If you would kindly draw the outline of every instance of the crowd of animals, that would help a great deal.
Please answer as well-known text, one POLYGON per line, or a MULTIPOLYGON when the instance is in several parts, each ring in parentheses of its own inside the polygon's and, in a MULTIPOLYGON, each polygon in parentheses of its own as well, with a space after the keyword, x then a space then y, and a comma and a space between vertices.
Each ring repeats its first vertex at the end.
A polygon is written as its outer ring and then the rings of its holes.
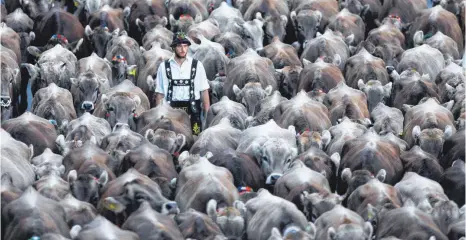
POLYGON ((6 240, 119 239, 243 239, 256 240, 300 239, 359 240, 383 239, 424 240, 465 239, 465 77, 466 58, 464 54, 465 0, 434 0, 431 9, 424 0, 174 0, 2 0, 0 33, 1 37, 1 238, 6 240), (211 107, 205 114, 202 134, 193 136, 188 114, 165 103, 155 107, 154 94, 159 64, 174 55, 170 46, 174 32, 184 31, 192 43, 187 54, 203 63, 210 86, 211 107))

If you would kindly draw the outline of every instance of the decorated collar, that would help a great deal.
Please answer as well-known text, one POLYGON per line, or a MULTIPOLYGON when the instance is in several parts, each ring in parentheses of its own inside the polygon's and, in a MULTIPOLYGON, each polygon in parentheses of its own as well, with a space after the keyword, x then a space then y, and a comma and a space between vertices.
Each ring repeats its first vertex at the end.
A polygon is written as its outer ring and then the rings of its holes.
POLYGON ((179 152, 174 152, 173 155, 174 157, 178 158, 180 154, 179 152))
POLYGON ((248 192, 253 192, 253 189, 251 187, 247 186, 241 186, 237 188, 240 195, 241 194, 248 192))
POLYGON ((68 44, 68 40, 67 39, 64 35, 58 34, 54 34, 51 38, 51 40, 57 40, 65 44, 68 44))
MULTIPOLYGON (((187 14, 181 14, 179 18, 180 19, 181 19, 184 18, 182 19, 187 18, 192 18, 191 15, 187 14)), ((179 38, 180 38, 180 36, 176 36, 179 38)), ((184 36, 184 33, 183 34, 184 36)))
POLYGON ((401 18, 397 15, 391 14, 387 16, 390 18, 395 19, 401 22, 401 18))
POLYGON ((297 136, 301 136, 304 132, 309 131, 311 130, 308 128, 307 128, 305 129, 301 132, 297 134, 297 136))
POLYGON ((125 57, 121 55, 117 55, 112 58, 112 62, 116 62, 123 63, 121 62, 125 63, 127 62, 125 57))

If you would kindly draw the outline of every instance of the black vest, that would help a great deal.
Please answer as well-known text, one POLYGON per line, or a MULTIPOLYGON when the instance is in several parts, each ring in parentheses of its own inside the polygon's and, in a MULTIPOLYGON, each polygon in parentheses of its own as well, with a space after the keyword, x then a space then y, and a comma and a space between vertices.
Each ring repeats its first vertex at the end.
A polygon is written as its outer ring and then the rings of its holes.
POLYGON ((168 85, 167 100, 171 107, 177 109, 181 109, 188 113, 190 117, 191 123, 191 128, 194 135, 198 135, 201 131, 201 122, 200 115, 201 113, 200 100, 195 100, 194 87, 194 80, 196 75, 197 65, 198 60, 193 59, 191 67, 190 79, 172 79, 170 62, 167 59, 165 62, 165 66, 166 74, 168 81, 168 85), (185 101, 173 100, 173 86, 189 86, 189 100, 185 101))

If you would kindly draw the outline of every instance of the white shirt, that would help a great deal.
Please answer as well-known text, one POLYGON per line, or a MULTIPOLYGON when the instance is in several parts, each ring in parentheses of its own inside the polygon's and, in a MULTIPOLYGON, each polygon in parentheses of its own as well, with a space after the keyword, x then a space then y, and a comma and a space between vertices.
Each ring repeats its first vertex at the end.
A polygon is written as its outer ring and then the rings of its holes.
MULTIPOLYGON (((190 79, 191 67, 193 59, 187 56, 185 61, 183 62, 181 66, 176 62, 173 55, 169 60, 169 63, 171 67, 171 71, 172 79, 190 79)), ((198 61, 197 66, 196 75, 194 79, 194 94, 195 100, 200 100, 200 92, 209 89, 209 84, 206 75, 204 67, 201 61, 198 61)), ((165 65, 165 61, 158 66, 156 81, 158 83, 154 92, 164 94, 164 100, 167 101, 168 83, 168 79, 166 75, 165 65)), ((184 87, 182 86, 173 86, 172 100, 185 101, 189 100, 189 86, 184 87)))

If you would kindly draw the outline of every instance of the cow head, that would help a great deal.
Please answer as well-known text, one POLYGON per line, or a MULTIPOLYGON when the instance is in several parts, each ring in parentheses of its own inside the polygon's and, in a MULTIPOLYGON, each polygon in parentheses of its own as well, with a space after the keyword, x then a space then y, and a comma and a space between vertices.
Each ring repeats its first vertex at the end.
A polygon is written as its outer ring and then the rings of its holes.
POLYGON ((76 170, 71 170, 68 174, 67 179, 70 185, 70 189, 72 194, 80 201, 88 202, 96 206, 99 200, 100 196, 100 192, 101 188, 107 184, 108 180, 108 174, 104 169, 100 174, 98 178, 91 174, 78 174, 76 170))
POLYGON ((225 82, 226 77, 222 76, 223 77, 218 76, 220 77, 216 77, 213 81, 209 81, 210 90, 211 96, 210 100, 211 104, 218 103, 223 96, 224 80, 225 82))
POLYGON ((271 85, 270 85, 263 89, 260 83, 254 82, 249 82, 242 88, 244 89, 239 89, 236 83, 233 87, 233 90, 236 96, 237 100, 241 102, 247 109, 250 116, 254 116, 256 112, 256 107, 258 107, 262 99, 263 99, 271 94, 273 89, 271 85))
POLYGON ((288 21, 287 15, 268 16, 264 19, 263 20, 262 16, 260 12, 256 13, 256 14, 256 19, 260 20, 265 23, 264 24, 263 29, 264 27, 264 36, 265 34, 264 42, 267 44, 271 43, 274 37, 278 37, 281 42, 285 37, 286 33, 286 28, 288 21))
POLYGON ((144 17, 143 22, 141 19, 137 18, 135 22, 136 25, 141 33, 141 40, 147 32, 152 29, 159 25, 166 27, 168 23, 168 19, 164 16, 162 17, 155 15, 149 15, 144 17))
MULTIPOLYGON (((374 175, 370 172, 369 171, 364 169, 362 170, 357 170, 352 172, 350 168, 346 168, 342 171, 341 175, 341 179, 345 182, 346 182, 348 187, 346 192, 345 197, 348 196, 356 189, 360 186, 365 184, 371 180, 372 179, 374 179, 374 175)), ((386 176, 386 172, 383 168, 377 173, 376 177, 380 182, 384 181, 386 176)))
POLYGON ((145 138, 149 140, 150 142, 159 147, 166 150, 171 154, 180 153, 181 149, 185 146, 186 142, 186 137, 182 134, 176 134, 176 133, 172 131, 159 128, 159 129, 156 130, 148 129, 145 134, 145 138))
POLYGON ((217 209, 217 202, 215 199, 211 199, 207 204, 207 213, 215 223, 217 223, 220 228, 227 238, 232 239, 241 239, 245 232, 246 226, 245 219, 246 213, 246 209, 243 202, 237 200, 233 203, 233 207, 228 207, 220 209, 217 209))
MULTIPOLYGON (((85 34, 87 38, 90 42, 92 46, 93 50, 99 57, 104 58, 106 54, 107 50, 107 45, 112 38, 112 33, 110 33, 108 27, 96 27, 93 31, 89 25, 88 24, 85 28, 85 34)), ((119 29, 115 29, 113 35, 118 35, 119 31, 119 29)))
POLYGON ((293 147, 289 146, 287 142, 281 139, 272 138, 267 140, 261 145, 257 143, 253 143, 252 147, 254 150, 254 155, 258 162, 261 167, 262 172, 267 176, 266 184, 274 184, 282 176, 284 171, 289 167, 292 161, 297 155, 297 149, 293 147))
POLYGON ((374 44, 368 41, 366 41, 365 43, 364 41, 364 46, 368 52, 372 54, 374 56, 383 59, 387 68, 389 75, 392 71, 392 70, 396 68, 401 59, 401 56, 404 51, 398 44, 383 44, 375 46, 374 44))
POLYGON ((0 101, 2 117, 1 116, 2 120, 6 120, 13 116, 11 116, 12 104, 14 100, 13 97, 13 88, 16 83, 17 78, 19 73, 19 69, 18 68, 14 69, 12 69, 5 64, 3 62, 1 65, 1 72, 2 70, 1 79, 1 90, 0 101))
POLYGON ((311 222, 310 221, 307 227, 305 231, 304 231, 299 227, 293 225, 287 226, 285 228, 281 234, 280 231, 277 227, 273 227, 271 231, 271 234, 268 240, 272 240, 293 239, 314 239, 316 234, 316 230, 315 225, 311 222))
POLYGON ((114 85, 116 85, 122 82, 127 79, 132 80, 130 81, 135 82, 137 67, 136 65, 128 65, 125 57, 121 55, 117 55, 112 58, 111 65, 113 79, 112 80, 114 85))
POLYGON ((361 239, 368 240, 372 239, 372 236, 373 228, 370 222, 365 222, 363 228, 357 225, 353 224, 344 224, 340 225, 336 230, 334 227, 329 227, 327 231, 327 239, 335 240, 352 239, 361 239))
POLYGON ((101 102, 105 110, 105 118, 109 123, 112 129, 117 125, 121 125, 130 124, 132 119, 136 116, 136 108, 141 104, 141 100, 139 96, 123 92, 118 92, 109 96, 105 95, 107 94, 102 94, 101 98, 101 102))
POLYGON ((144 201, 148 202, 154 210, 161 213, 166 215, 179 213, 179 209, 176 202, 170 201, 163 196, 158 185, 154 182, 150 182, 153 184, 152 186, 144 183, 145 180, 137 179, 130 182, 126 182, 122 187, 121 195, 114 197, 108 197, 102 200, 102 205, 107 209, 116 213, 120 213, 125 211, 128 216, 133 212, 137 210, 144 201))
POLYGON ((421 130, 421 126, 417 125, 412 129, 412 136, 417 144, 421 147, 421 149, 438 157, 442 151, 443 145, 446 139, 453 135, 454 128, 448 124, 443 131, 437 128, 425 128, 421 130))
POLYGON ((91 130, 85 125, 80 125, 80 126, 76 128, 72 131, 68 133, 66 139, 64 135, 60 134, 55 141, 56 144, 62 155, 65 156, 70 150, 81 147, 88 141, 92 144, 97 145, 97 141, 96 138, 91 130))
POLYGON ((301 203, 304 207, 303 212, 306 215, 307 219, 314 222, 316 219, 324 213, 333 209, 337 205, 341 204, 345 196, 339 196, 338 194, 326 193, 309 193, 305 190, 300 196, 301 203))
POLYGON ((291 97, 295 95, 296 95, 297 88, 298 88, 299 76, 303 68, 300 66, 285 66, 284 68, 280 69, 276 69, 276 71, 278 75, 279 81, 281 84, 281 93, 286 97, 291 97))
POLYGON ((27 59, 27 49, 30 44, 35 38, 35 33, 31 31, 31 32, 28 33, 24 32, 19 32, 18 34, 20 38, 20 50, 21 48, 22 59, 27 59))
POLYGON ((81 116, 84 112, 88 112, 92 113, 94 111, 95 105, 99 97, 100 93, 101 84, 105 83, 108 80, 98 77, 93 71, 89 70, 89 71, 82 73, 76 78, 71 78, 72 86, 71 90, 73 97, 74 101, 74 105, 78 116, 81 116))
POLYGON ((320 11, 316 10, 302 10, 297 13, 293 10, 290 14, 290 17, 297 35, 297 39, 302 43, 307 40, 307 41, 311 40, 315 37, 317 32, 321 25, 323 15, 320 11))
POLYGON ((389 98, 391 93, 392 83, 388 83, 384 86, 382 86, 381 82, 377 80, 369 80, 366 84, 362 79, 358 79, 358 88, 366 94, 368 103, 368 108, 369 112, 373 112, 371 111, 376 107, 378 103, 382 102, 383 104, 389 98))
POLYGON ((255 50, 255 49, 259 49, 263 48, 264 32, 263 28, 264 24, 264 22, 262 18, 257 20, 257 18, 250 21, 244 22, 242 26, 243 27, 237 27, 242 29, 241 34, 240 34, 243 39, 245 39, 247 46, 255 50))
POLYGON ((303 153, 305 152, 313 146, 322 150, 330 143, 331 139, 331 135, 329 131, 325 130, 321 133, 314 131, 305 130, 304 132, 298 133, 297 140, 298 147, 299 151, 299 153, 303 153))
POLYGON ((211 238, 214 239, 214 236, 219 236, 217 235, 223 236, 222 230, 219 227, 214 221, 206 215, 195 210, 191 208, 191 209, 175 216, 174 220, 178 225, 179 229, 181 229, 183 236, 187 239, 207 239, 211 238))
POLYGON ((194 19, 190 14, 182 14, 180 15, 178 20, 176 20, 173 14, 170 14, 169 19, 170 24, 172 33, 173 32, 177 32, 181 31, 182 32, 188 32, 189 27, 193 25, 194 24, 202 22, 202 15, 200 14, 196 15, 194 19))

